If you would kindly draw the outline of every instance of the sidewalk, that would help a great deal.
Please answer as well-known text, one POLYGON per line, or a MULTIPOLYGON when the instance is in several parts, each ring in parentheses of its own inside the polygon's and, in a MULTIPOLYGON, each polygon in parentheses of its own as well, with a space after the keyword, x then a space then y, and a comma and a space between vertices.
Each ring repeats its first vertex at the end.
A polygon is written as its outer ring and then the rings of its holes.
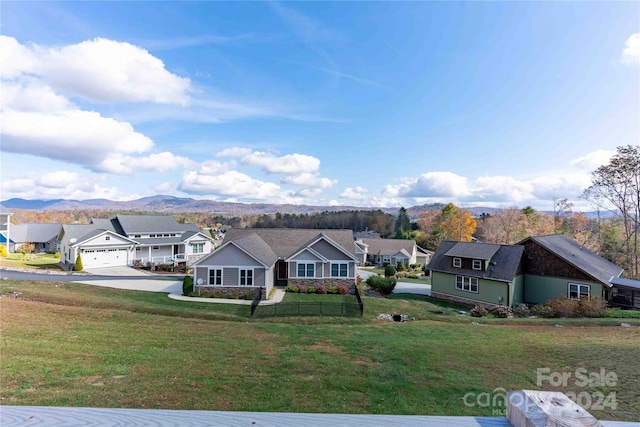
MULTIPOLYGON (((190 302, 202 302, 209 303, 228 304, 247 305, 251 305, 253 301, 245 300, 227 299, 217 298, 213 298, 193 297, 185 296, 180 293, 171 293, 167 296, 172 299, 190 302)), ((275 292, 274 297, 268 300, 264 300, 260 301, 259 305, 273 305, 281 302, 283 298, 285 293, 284 289, 276 288, 275 292)))

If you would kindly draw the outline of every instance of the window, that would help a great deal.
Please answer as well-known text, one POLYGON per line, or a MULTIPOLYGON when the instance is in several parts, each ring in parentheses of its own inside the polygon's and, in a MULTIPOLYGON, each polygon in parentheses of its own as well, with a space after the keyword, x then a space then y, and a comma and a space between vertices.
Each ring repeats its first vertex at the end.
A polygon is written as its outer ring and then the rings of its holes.
POLYGON ((209 270, 209 285, 217 286, 221 286, 222 284, 222 270, 220 269, 213 269, 209 270))
POLYGON ((456 276, 456 289, 469 292, 477 293, 479 292, 478 283, 478 278, 461 276, 456 276))
POLYGON ((336 264, 331 264, 331 277, 348 277, 348 264, 346 263, 334 263, 336 264))
POLYGON ((297 266, 297 277, 315 277, 314 270, 315 272, 315 264, 313 263, 298 263, 297 266))
POLYGON ((159 246, 153 246, 152 249, 153 250, 155 251, 160 249, 159 246))
POLYGON ((194 243, 192 246, 192 252, 195 254, 199 254, 204 252, 204 243, 194 243))
POLYGON ((135 249, 137 252, 142 250, 141 249, 140 247, 136 247, 135 249))
POLYGON ((482 270, 482 261, 480 260, 475 260, 475 258, 472 262, 472 269, 475 270, 482 270))
POLYGON ((590 297, 590 285, 577 284, 569 283, 568 288, 569 286, 568 293, 568 298, 573 299, 579 299, 583 297, 590 297))
POLYGON ((253 270, 244 269, 240 269, 240 286, 253 286, 253 270))
POLYGON ((105 241, 109 241, 110 240, 110 236, 105 236, 105 241))
POLYGON ((139 238, 142 236, 140 234, 136 234, 135 236, 134 234, 134 238, 139 238))
POLYGON ((453 267, 458 268, 462 267, 461 266, 461 258, 453 258, 453 267))

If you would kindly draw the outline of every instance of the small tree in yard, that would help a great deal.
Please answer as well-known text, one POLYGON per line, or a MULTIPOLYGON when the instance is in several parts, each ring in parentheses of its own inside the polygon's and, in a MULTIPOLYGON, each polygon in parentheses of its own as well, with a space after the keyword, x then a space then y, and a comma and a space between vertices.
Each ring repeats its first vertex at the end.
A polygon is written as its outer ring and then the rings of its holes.
POLYGON ((8 253, 5 245, 0 245, 0 256, 3 257, 8 257, 9 255, 8 253))
POLYGON ((18 253, 24 254, 23 255, 23 259, 25 255, 30 254, 35 250, 35 246, 33 243, 25 242, 26 243, 22 243, 16 251, 18 253))
POLYGON ((75 263, 74 267, 74 271, 81 271, 83 270, 83 266, 81 256, 79 252, 78 254, 75 263))
POLYGON ((391 265, 387 265, 389 266, 385 267, 385 272, 384 270, 385 277, 390 277, 395 275, 397 271, 395 267, 391 265))

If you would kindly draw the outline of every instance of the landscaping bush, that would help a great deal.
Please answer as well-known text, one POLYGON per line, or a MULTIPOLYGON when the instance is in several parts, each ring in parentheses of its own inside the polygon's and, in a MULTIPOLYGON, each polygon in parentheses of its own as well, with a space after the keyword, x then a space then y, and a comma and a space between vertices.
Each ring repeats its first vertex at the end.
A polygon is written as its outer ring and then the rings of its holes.
POLYGON ((3 257, 8 257, 9 255, 8 253, 5 245, 0 245, 0 256, 3 257))
POLYGON ((532 315, 541 318, 549 318, 554 317, 554 312, 552 308, 546 305, 542 304, 537 304, 531 308, 530 313, 532 315))
POLYGON ((387 295, 391 293, 395 287, 396 281, 388 277, 370 276, 366 281, 367 285, 372 288, 378 291, 384 295, 387 295))
POLYGON ((298 293, 300 292, 300 290, 297 286, 293 285, 289 285, 285 287, 285 292, 298 293))
POLYGON ((513 309, 513 313, 514 317, 521 318, 525 318, 530 317, 531 313, 530 309, 525 305, 521 304, 517 306, 517 307, 513 309))
POLYGON ((60 259, 60 252, 55 252, 54 257, 58 259, 60 259))
MULTIPOLYGON (((397 278, 404 278, 409 277, 409 273, 405 271, 400 271, 395 274, 396 279, 397 278)), ((392 277, 394 276, 390 276, 388 277, 392 277)))
POLYGON ((328 290, 328 288, 326 286, 322 285, 318 287, 316 291, 319 294, 327 294, 328 290))
POLYGON ((80 254, 78 253, 73 270, 76 271, 82 271, 83 269, 82 259, 80 254))
POLYGON ((183 279, 182 290, 183 288, 183 295, 190 295, 193 291, 193 278, 190 276, 185 276, 183 279))
POLYGON ((548 305, 553 311, 553 316, 563 318, 576 317, 578 312, 578 301, 570 299, 563 295, 561 297, 548 301, 548 305))
POLYGON ((348 295, 349 293, 349 287, 344 285, 339 285, 338 287, 337 285, 337 290, 340 295, 348 295))
POLYGON ((311 286, 309 286, 306 291, 307 293, 311 294, 315 294, 317 291, 315 287, 311 286))
POLYGON ((299 288, 299 292, 303 294, 308 292, 308 287, 304 285, 299 285, 298 288, 299 288))
POLYGON ((607 302, 601 298, 597 297, 583 298, 578 301, 576 317, 587 317, 592 318, 601 317, 605 317, 607 308, 607 302))
POLYGON ((480 306, 475 305, 469 312, 472 317, 483 317, 487 315, 488 313, 487 309, 481 306, 480 306))
POLYGON ((496 307, 494 307, 489 311, 494 317, 499 318, 508 318, 512 313, 510 308, 504 305, 500 305, 496 307))
POLYGON ((389 265, 385 267, 384 273, 385 277, 388 277, 395 276, 395 275, 397 271, 395 267, 391 265, 389 265))
POLYGON ((336 286, 330 286, 327 291, 328 294, 337 294, 338 292, 338 290, 336 286))
POLYGON ((247 293, 242 296, 242 299, 247 300, 253 300, 255 297, 256 296, 252 293, 247 293))
POLYGON ((411 279, 419 279, 418 275, 415 273, 409 273, 407 277, 411 279))
POLYGON ((397 262, 397 271, 406 271, 407 269, 403 262, 402 261, 398 261, 400 262, 397 262))
POLYGON ((421 271, 423 267, 422 264, 418 263, 413 263, 415 264, 411 264, 410 267, 412 270, 421 271))
POLYGON ((356 290, 359 294, 360 296, 364 296, 365 294, 363 285, 363 281, 362 277, 358 276, 356 278, 356 290))

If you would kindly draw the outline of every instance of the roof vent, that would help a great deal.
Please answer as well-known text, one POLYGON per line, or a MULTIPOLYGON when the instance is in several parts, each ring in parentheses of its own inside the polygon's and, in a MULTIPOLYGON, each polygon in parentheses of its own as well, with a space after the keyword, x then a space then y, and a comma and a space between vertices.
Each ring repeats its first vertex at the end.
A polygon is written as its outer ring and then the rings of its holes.
POLYGON ((77 238, 71 238, 70 241, 71 244, 73 244, 77 242, 77 238))
POLYGON ((495 266, 498 264, 494 261, 493 261, 489 263, 491 264, 489 265, 495 266))

